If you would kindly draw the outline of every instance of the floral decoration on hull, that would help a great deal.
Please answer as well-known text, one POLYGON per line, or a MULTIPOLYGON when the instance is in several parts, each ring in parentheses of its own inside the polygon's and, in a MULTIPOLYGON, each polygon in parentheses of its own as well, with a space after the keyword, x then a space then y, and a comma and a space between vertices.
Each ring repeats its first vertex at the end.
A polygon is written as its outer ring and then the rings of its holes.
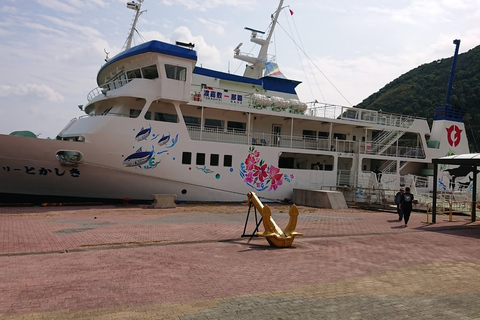
POLYGON ((279 168, 265 163, 264 159, 260 159, 260 152, 253 147, 249 147, 249 153, 244 163, 241 163, 240 174, 245 183, 257 191, 272 190, 276 191, 278 187, 282 185, 284 180, 290 182, 294 178, 293 174, 289 175, 281 173, 279 168))

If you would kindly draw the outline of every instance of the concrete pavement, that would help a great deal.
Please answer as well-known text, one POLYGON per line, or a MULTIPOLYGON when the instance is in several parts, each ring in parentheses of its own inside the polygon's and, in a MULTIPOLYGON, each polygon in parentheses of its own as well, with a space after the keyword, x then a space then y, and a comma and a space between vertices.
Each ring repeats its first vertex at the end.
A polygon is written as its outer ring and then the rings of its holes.
MULTIPOLYGON (((241 238, 248 209, 243 203, 231 205, 181 205, 173 209, 150 209, 140 206, 30 207, 0 207, 0 319, 480 319, 480 223, 470 223, 468 217, 456 216, 457 222, 446 222, 439 216, 435 225, 425 224, 426 214, 414 212, 406 229, 393 213, 352 209, 336 210, 301 207, 297 229, 306 236, 296 238, 291 248, 272 249, 264 238, 241 238)), ((282 228, 288 221, 288 206, 272 205, 272 216, 282 228)), ((254 222, 251 218, 246 233, 253 232, 254 222)))

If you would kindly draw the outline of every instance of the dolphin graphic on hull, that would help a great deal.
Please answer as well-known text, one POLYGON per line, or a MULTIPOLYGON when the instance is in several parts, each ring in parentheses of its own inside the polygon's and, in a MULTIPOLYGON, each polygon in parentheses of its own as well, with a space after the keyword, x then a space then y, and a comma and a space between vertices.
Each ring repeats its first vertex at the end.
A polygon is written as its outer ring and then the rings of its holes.
POLYGON ((136 152, 128 156, 123 162, 126 167, 132 167, 139 166, 149 161, 152 156, 153 156, 154 150, 150 151, 143 151, 141 147, 136 151, 136 152))
POLYGON ((170 134, 166 135, 168 136, 162 135, 162 138, 159 140, 158 145, 161 146, 162 146, 168 143, 170 139, 170 134))
POLYGON ((137 142, 147 139, 151 132, 151 127, 150 127, 146 129, 142 127, 142 128, 138 134, 136 135, 135 139, 137 142))

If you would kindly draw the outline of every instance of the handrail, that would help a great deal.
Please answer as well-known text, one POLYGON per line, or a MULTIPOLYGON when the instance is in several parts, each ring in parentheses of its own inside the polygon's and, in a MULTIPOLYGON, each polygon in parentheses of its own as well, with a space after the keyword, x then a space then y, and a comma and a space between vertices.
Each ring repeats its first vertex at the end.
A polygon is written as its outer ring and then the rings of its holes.
MULTIPOLYGON (((300 113, 310 117, 346 120, 362 123, 366 123, 400 128, 405 128, 410 127, 415 119, 426 119, 423 118, 379 111, 370 110, 318 102, 310 102, 305 112, 298 111, 292 106, 285 108, 277 107, 274 102, 267 106, 255 104, 252 92, 238 91, 233 92, 242 95, 243 99, 242 104, 237 104, 237 106, 243 106, 249 108, 264 109, 287 113, 300 113)), ((203 87, 199 85, 191 84, 191 102, 201 101, 203 87)), ((231 105, 225 102, 220 99, 208 102, 218 105, 231 105)), ((223 92, 223 88, 209 87, 211 91, 218 91, 223 92)))
MULTIPOLYGON (((253 131, 225 128, 212 128, 204 127, 203 129, 199 126, 191 126, 187 125, 187 130, 192 140, 209 141, 224 142, 241 144, 290 148, 336 152, 352 154, 377 154, 370 151, 365 151, 363 147, 359 147, 365 142, 346 140, 323 138, 310 139, 304 135, 276 134, 271 132, 253 131)), ((382 154, 406 158, 424 158, 424 153, 421 147, 417 148, 391 146, 382 154), (389 148, 393 148, 391 152, 389 148)), ((368 141, 367 144, 372 144, 368 141)))
POLYGON ((121 88, 122 87, 126 85, 130 82, 136 78, 132 78, 134 79, 117 79, 106 84, 102 86, 95 88, 88 93, 87 97, 88 103, 92 100, 97 96, 101 94, 105 95, 108 91, 121 88))

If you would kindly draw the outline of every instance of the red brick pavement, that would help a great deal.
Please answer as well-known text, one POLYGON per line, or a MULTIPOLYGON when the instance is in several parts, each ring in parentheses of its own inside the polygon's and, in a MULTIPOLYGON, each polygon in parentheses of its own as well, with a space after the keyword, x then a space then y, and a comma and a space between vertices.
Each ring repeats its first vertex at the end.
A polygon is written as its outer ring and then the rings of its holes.
MULTIPOLYGON (((311 294, 336 297, 352 295, 361 296, 354 288, 360 284, 366 293, 371 286, 373 295, 382 297, 382 290, 387 290, 386 296, 391 297, 387 279, 378 280, 382 275, 399 272, 405 276, 405 282, 394 291, 396 295, 414 295, 435 287, 427 281, 430 276, 421 271, 445 276, 440 292, 451 294, 480 294, 480 251, 472 248, 478 248, 480 233, 479 225, 467 222, 467 217, 459 217, 457 222, 444 222, 441 216, 437 225, 424 225, 425 214, 413 213, 408 228, 404 228, 393 213, 355 210, 332 210, 301 207, 297 230, 306 235, 295 240, 293 248, 272 249, 263 238, 241 238, 247 210, 245 206, 184 206, 174 209, 156 210, 139 207, 72 207, 0 208, 0 318, 100 318, 110 319, 133 318, 177 318, 208 310, 237 297, 292 295, 305 298, 311 294), (354 285, 342 286, 341 282, 357 280, 354 285), (411 281, 420 281, 424 285, 417 288, 411 281)), ((282 227, 288 219, 288 206, 273 206, 273 216, 282 227)), ((251 220, 249 230, 254 226, 251 220)))

